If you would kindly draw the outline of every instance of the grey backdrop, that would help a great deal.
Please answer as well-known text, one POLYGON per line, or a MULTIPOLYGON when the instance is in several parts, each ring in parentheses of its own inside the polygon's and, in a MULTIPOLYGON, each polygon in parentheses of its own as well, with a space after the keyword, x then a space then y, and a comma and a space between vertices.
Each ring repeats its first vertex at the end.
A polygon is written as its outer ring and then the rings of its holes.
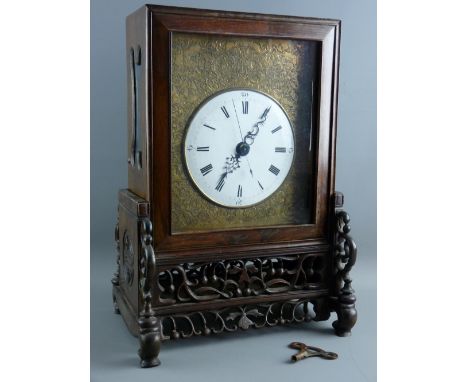
POLYGON ((134 0, 91 0, 91 380, 97 381, 153 380, 157 378, 184 381, 190 376, 192 380, 239 380, 243 379, 296 380, 305 372, 313 376, 333 380, 372 381, 376 379, 376 169, 376 0, 286 0, 280 1, 256 0, 239 0, 228 2, 210 0, 190 1, 158 1, 157 4, 240 11, 342 19, 342 32, 338 122, 336 189, 345 194, 345 208, 351 214, 353 234, 359 249, 358 263, 353 271, 354 287, 357 293, 359 318, 352 337, 343 339, 330 335, 331 321, 315 325, 245 332, 238 335, 222 335, 223 341, 210 337, 165 344, 160 357, 164 366, 150 370, 138 370, 136 354, 137 341, 128 334, 120 317, 112 314, 110 280, 115 262, 113 232, 116 216, 117 190, 126 186, 126 104, 125 17, 146 2, 134 0), (338 361, 306 360, 296 365, 290 365, 285 362, 292 352, 285 346, 293 340, 299 340, 327 348, 340 354, 338 361))

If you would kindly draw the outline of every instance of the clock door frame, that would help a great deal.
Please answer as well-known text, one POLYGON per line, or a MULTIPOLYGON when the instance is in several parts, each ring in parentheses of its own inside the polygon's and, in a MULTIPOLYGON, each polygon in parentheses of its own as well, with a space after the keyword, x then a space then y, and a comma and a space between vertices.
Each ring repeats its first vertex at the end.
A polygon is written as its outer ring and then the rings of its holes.
POLYGON ((335 148, 339 57, 340 21, 266 15, 262 14, 246 14, 166 7, 150 6, 146 9, 148 13, 149 33, 148 39, 151 47, 149 78, 149 114, 150 118, 149 141, 151 146, 149 162, 151 206, 155 237, 155 249, 159 252, 185 251, 185 256, 190 256, 190 249, 202 249, 238 246, 247 247, 258 246, 276 248, 283 246, 326 244, 330 242, 329 221, 332 211, 332 197, 334 193, 335 163, 335 148), (211 34, 236 36, 280 38, 318 41, 321 46, 320 87, 316 143, 315 209, 312 224, 258 228, 233 229, 222 231, 187 233, 171 233, 171 106, 170 102, 171 76, 171 37, 173 32, 211 34))

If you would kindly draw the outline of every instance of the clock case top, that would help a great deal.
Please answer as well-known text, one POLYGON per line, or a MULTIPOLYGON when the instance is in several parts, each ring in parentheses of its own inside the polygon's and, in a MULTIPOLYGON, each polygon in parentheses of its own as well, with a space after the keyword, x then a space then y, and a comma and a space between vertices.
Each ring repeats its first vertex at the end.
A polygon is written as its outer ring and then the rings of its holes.
POLYGON ((147 5, 127 17, 128 87, 128 189, 149 203, 149 211, 154 227, 154 246, 159 259, 181 257, 186 261, 191 257, 198 259, 218 256, 223 253, 232 257, 242 257, 247 253, 268 251, 268 255, 294 253, 305 251, 326 251, 333 240, 331 225, 334 220, 335 139, 336 135, 339 55, 340 35, 340 21, 336 20, 238 13, 147 5), (241 229, 213 232, 176 234, 171 232, 171 125, 170 100, 171 37, 173 32, 197 33, 236 36, 296 39, 316 41, 320 44, 320 87, 315 155, 316 171, 315 183, 316 193, 314 215, 311 224, 293 226, 241 229), (134 81, 135 69, 139 71, 140 81, 144 86, 137 88, 134 81))

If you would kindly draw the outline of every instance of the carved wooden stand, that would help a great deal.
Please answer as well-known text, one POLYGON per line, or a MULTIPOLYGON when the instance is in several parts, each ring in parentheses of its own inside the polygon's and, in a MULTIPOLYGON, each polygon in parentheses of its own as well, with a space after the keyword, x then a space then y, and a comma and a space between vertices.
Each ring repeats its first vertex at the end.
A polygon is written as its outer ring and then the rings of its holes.
POLYGON ((126 189, 119 192, 119 217, 115 232, 117 247, 117 269, 112 280, 115 313, 121 313, 131 333, 139 337, 140 343, 139 355, 141 359, 141 367, 152 367, 160 364, 158 357, 161 341, 242 329, 257 328, 314 320, 318 321, 327 320, 333 310, 337 313, 337 319, 333 324, 337 336, 349 336, 357 318, 354 293, 349 273, 356 260, 356 246, 350 235, 349 215, 342 208, 343 194, 336 193, 333 201, 335 206, 332 235, 334 244, 324 254, 323 247, 309 248, 301 254, 296 248, 294 254, 282 253, 256 253, 247 257, 241 254, 216 259, 210 258, 203 262, 191 263, 164 260, 159 262, 153 247, 152 224, 149 217, 149 203, 126 189), (314 315, 310 312, 309 304, 313 305, 314 315))
MULTIPOLYGON (((116 237, 118 254, 117 269, 112 280, 115 311, 121 314, 130 331, 140 339, 141 367, 157 366, 161 341, 166 340, 314 320, 328 320, 332 311, 338 314, 333 326, 337 335, 348 336, 356 320, 355 298, 349 273, 356 259, 356 248, 349 234, 349 217, 342 209, 342 195, 334 192, 337 117, 339 48, 341 32, 339 20, 230 12, 147 5, 132 13, 126 20, 127 32, 126 40, 128 91, 128 190, 119 191, 119 207, 116 237), (183 164, 180 142, 175 138, 186 124, 184 115, 193 112, 195 98, 203 98, 217 90, 241 85, 243 81, 259 89, 297 94, 287 98, 297 119, 297 132, 310 128, 305 148, 303 163, 295 172, 304 177, 308 190, 292 205, 284 209, 310 207, 305 220, 262 223, 256 220, 244 226, 241 220, 233 230, 222 224, 206 229, 192 226, 180 229, 173 225, 180 203, 176 196, 187 197, 182 210, 205 220, 219 213, 231 216, 229 211, 211 207, 212 214, 203 214, 202 195, 179 192, 176 180, 183 164), (207 58, 215 54, 221 63, 224 57, 234 57, 228 61, 240 63, 237 68, 228 68, 229 75, 250 72, 242 81, 237 75, 227 82, 222 75, 214 79, 203 72, 198 83, 203 89, 192 89, 179 106, 179 83, 185 83, 183 72, 193 67, 192 63, 180 67, 174 66, 179 57, 177 41, 187 34, 200 37, 199 47, 216 35, 217 43, 202 55, 207 58), (287 58, 289 50, 274 52, 288 40, 302 52, 300 58, 289 61, 298 74, 293 76, 305 84, 304 92, 295 86, 277 85, 274 80, 290 69, 279 70, 271 59, 260 74, 247 69, 269 52, 280 61, 287 58), (244 41, 252 40, 272 39, 279 45, 244 56, 244 41), (239 41, 239 53, 232 53, 228 41, 239 41), (264 75, 272 78, 263 82, 264 75)), ((277 215, 264 206, 261 215, 277 215)), ((298 189, 304 183, 296 183, 293 189, 298 189)))

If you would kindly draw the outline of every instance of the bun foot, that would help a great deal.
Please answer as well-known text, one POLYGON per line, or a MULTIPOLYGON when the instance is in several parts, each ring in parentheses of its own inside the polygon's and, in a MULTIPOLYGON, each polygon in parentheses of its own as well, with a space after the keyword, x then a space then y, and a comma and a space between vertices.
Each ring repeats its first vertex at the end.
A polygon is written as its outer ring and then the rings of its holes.
POLYGON ((161 341, 160 334, 160 322, 158 318, 153 316, 144 316, 139 319, 140 331, 140 348, 138 352, 141 360, 139 365, 143 368, 155 367, 161 365, 158 357, 160 350, 160 345, 161 341))
POLYGON ((354 326, 357 320, 357 312, 355 308, 355 304, 356 298, 352 293, 348 295, 342 295, 338 304, 338 308, 336 311, 338 319, 332 323, 336 335, 342 337, 351 336, 351 330, 354 326))
POLYGON ((161 362, 160 362, 159 358, 155 358, 157 359, 149 360, 145 360, 141 359, 140 362, 140 367, 143 368, 149 368, 159 366, 161 362))

